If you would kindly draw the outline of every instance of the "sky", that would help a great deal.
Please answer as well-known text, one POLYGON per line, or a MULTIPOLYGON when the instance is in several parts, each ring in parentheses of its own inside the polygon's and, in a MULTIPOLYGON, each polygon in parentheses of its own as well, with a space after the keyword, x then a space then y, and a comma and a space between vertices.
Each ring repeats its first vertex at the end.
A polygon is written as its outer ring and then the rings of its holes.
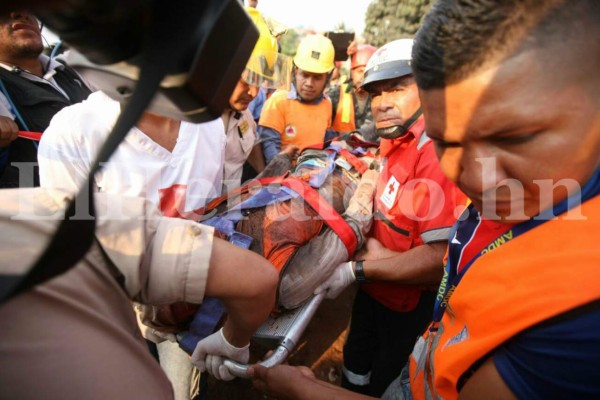
POLYGON ((347 29, 352 30, 360 37, 364 29, 364 22, 367 8, 372 0, 258 0, 257 9, 287 26, 293 28, 300 27, 311 28, 319 32, 331 31, 343 21, 347 29))

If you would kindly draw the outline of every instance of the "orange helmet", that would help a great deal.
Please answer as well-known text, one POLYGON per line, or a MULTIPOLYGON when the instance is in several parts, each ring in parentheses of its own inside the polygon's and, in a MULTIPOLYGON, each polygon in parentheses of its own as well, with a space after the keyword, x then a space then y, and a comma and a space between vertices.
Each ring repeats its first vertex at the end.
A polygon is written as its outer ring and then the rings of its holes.
POLYGON ((351 70, 362 66, 366 66, 367 63, 370 58, 377 49, 377 48, 371 45, 361 44, 357 46, 357 50, 351 57, 351 70))

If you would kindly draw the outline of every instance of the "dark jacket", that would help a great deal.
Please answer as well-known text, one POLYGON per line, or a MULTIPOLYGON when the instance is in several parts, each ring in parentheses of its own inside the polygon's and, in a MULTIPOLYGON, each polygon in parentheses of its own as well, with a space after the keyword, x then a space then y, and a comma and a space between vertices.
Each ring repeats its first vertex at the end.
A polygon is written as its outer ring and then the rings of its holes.
MULTIPOLYGON (((23 75, 28 73, 16 68, 9 70, 0 67, 0 78, 9 95, 12 102, 26 124, 24 126, 19 119, 15 120, 20 130, 43 132, 48 126, 53 116, 64 107, 83 101, 87 98, 91 91, 76 73, 68 65, 55 70, 54 79, 69 97, 68 99, 51 85, 27 79, 23 75)), ((19 169, 11 163, 22 162, 30 162, 37 163, 37 143, 27 139, 18 138, 7 147, 8 155, 8 160, 11 164, 0 166, 0 188, 13 187, 19 187, 19 169)), ((25 182, 24 186, 39 186, 39 177, 36 165, 33 182, 25 182)))

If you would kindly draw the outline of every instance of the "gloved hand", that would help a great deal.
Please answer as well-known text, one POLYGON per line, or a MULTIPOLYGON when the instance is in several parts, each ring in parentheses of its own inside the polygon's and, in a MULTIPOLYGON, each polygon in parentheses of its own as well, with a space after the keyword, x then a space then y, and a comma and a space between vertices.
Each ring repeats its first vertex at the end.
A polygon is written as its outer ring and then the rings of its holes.
POLYGON ((347 286, 356 281, 353 268, 352 261, 348 261, 339 265, 329 277, 329 278, 315 289, 314 294, 318 294, 327 290, 325 298, 333 299, 337 297, 347 286))
POLYGON ((201 340, 196 346, 191 358, 191 362, 202 372, 206 371, 217 379, 227 381, 234 379, 234 377, 229 370, 223 363, 225 358, 228 358, 243 363, 247 363, 249 359, 249 344, 241 348, 238 348, 230 344, 225 338, 223 334, 223 327, 219 331, 201 340))

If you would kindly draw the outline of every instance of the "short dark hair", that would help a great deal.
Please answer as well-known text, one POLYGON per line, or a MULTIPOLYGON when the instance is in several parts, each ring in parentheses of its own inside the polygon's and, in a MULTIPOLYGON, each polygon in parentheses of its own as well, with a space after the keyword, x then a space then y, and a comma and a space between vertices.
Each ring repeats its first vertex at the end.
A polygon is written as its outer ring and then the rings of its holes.
POLYGON ((598 67, 600 48, 600 0, 439 0, 426 17, 415 38, 412 66, 417 83, 421 89, 443 88, 447 85, 458 82, 486 65, 520 53, 527 49, 542 48, 559 45, 575 46, 581 48, 592 44, 593 48, 586 49, 584 54, 598 67))

